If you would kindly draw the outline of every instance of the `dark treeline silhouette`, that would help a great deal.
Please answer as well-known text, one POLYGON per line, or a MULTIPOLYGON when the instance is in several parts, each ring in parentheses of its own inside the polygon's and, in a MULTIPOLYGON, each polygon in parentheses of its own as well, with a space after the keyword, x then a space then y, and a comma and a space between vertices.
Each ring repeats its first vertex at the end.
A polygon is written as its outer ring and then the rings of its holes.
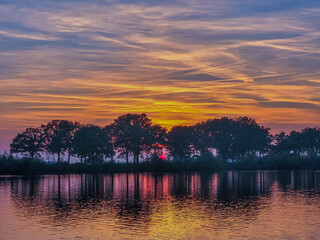
MULTIPOLYGON (((293 131, 289 134, 282 133, 274 135, 270 135, 270 129, 259 125, 254 119, 247 117, 211 119, 196 124, 192 126, 175 126, 169 131, 165 128, 155 124, 144 114, 127 114, 119 117, 112 123, 104 127, 88 124, 82 124, 65 120, 54 120, 37 128, 28 128, 14 138, 10 146, 10 154, 16 153, 25 156, 24 162, 11 156, 3 155, 0 159, 1 172, 6 172, 6 168, 13 168, 14 162, 22 169, 26 166, 37 164, 38 168, 48 169, 40 158, 45 154, 50 154, 57 157, 57 162, 61 165, 63 156, 67 155, 67 164, 63 163, 66 171, 85 171, 89 169, 94 170, 94 166, 101 166, 94 171, 162 171, 195 170, 242 169, 281 169, 320 168, 320 128, 306 128, 299 132, 293 131), (71 156, 77 157, 82 163, 73 168, 69 167, 71 156), (123 163, 115 164, 115 158, 125 159, 126 167, 123 163), (141 158, 148 160, 140 163, 141 158)), ((55 165, 48 168, 56 170, 55 165)))

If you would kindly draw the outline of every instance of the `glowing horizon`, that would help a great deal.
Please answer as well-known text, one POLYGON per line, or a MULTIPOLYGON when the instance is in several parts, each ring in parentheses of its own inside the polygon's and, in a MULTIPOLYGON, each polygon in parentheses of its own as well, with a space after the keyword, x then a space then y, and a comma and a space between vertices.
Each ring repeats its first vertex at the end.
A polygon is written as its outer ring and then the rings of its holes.
POLYGON ((117 116, 128 113, 146 113, 154 122, 169 128, 178 124, 192 124, 209 118, 247 116, 255 118, 258 123, 271 128, 276 132, 320 125, 320 79, 319 75, 320 57, 320 3, 315 0, 295 0, 269 1, 257 3, 247 0, 241 2, 232 0, 223 1, 195 0, 158 1, 68 0, 59 3, 49 0, 32 3, 21 1, 3 0, 0 4, 0 150, 7 149, 12 138, 27 127, 35 127, 54 119, 65 119, 104 126, 113 121, 117 116))

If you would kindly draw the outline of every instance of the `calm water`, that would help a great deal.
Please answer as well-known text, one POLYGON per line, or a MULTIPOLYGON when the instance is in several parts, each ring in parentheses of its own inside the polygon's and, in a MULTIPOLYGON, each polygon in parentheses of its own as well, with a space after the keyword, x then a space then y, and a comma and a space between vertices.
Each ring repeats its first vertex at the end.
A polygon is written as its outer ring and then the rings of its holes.
POLYGON ((0 239, 320 239, 320 171, 278 172, 263 171, 243 172, 234 172, 230 171, 211 174, 133 174, 93 175, 89 174, 75 175, 49 175, 32 178, 5 176, 0 177, 0 239))

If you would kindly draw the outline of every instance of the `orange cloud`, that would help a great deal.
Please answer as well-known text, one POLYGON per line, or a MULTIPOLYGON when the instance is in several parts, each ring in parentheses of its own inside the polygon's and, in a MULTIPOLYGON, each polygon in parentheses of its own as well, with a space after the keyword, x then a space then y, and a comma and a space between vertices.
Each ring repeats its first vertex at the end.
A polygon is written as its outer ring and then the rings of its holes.
POLYGON ((244 0, 240 6, 237 2, 205 1, 201 3, 192 1, 174 2, 167 5, 134 3, 114 3, 96 4, 87 1, 77 5, 66 1, 65 3, 39 4, 37 8, 19 4, 3 4, 0 8, 0 21, 4 27, 0 32, 1 39, 0 52, 0 149, 6 149, 12 137, 27 126, 35 126, 53 119, 62 118, 105 125, 121 114, 132 112, 145 112, 156 122, 169 128, 177 124, 190 124, 213 117, 246 115, 256 118, 258 122, 274 127, 277 131, 288 126, 285 130, 308 125, 319 125, 319 113, 320 101, 318 96, 320 85, 319 72, 320 56, 318 39, 320 30, 315 22, 320 8, 316 3, 300 6, 289 3, 286 11, 279 11, 276 3, 268 13, 260 11, 256 3, 244 0))

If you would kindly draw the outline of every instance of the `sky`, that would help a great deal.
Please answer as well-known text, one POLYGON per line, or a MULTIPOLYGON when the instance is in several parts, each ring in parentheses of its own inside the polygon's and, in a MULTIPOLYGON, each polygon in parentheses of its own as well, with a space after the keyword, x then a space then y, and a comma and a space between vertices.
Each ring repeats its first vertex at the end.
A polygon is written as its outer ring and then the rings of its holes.
POLYGON ((287 131, 320 125, 320 0, 266 0, 262 1, 244 0, 166 0, 162 1, 118 0, 0 0, 0 150, 8 149, 12 138, 27 127, 35 127, 54 119, 66 119, 105 126, 124 113, 146 113, 154 122, 169 128, 179 124, 192 124, 209 118, 245 116, 253 117, 261 124, 272 128, 274 132, 287 131))

